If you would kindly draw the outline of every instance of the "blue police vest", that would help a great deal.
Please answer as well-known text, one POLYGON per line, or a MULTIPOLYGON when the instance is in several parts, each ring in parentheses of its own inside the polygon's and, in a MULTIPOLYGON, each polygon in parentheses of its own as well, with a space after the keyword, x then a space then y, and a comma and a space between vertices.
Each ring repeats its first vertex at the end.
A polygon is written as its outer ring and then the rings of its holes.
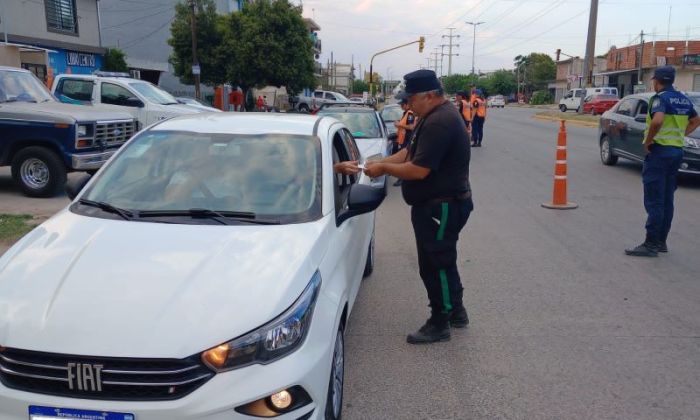
POLYGON ((693 105, 689 98, 675 90, 671 89, 662 91, 652 97, 649 102, 649 110, 646 123, 645 138, 651 123, 653 112, 664 112, 664 119, 662 127, 654 138, 654 142, 661 145, 679 147, 684 147, 684 143, 685 131, 689 123, 689 117, 693 109, 693 105))

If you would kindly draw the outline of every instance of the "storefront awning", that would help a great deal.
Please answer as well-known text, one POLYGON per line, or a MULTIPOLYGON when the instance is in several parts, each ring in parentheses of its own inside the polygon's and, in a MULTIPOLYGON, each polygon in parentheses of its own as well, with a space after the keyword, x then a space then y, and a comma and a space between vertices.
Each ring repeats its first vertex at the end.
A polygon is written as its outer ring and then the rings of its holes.
POLYGON ((56 51, 54 50, 49 49, 31 45, 16 43, 12 43, 10 42, 6 43, 2 42, 0 45, 4 45, 16 47, 18 48, 20 52, 28 52, 32 51, 41 52, 41 51, 49 53, 56 53, 56 51))

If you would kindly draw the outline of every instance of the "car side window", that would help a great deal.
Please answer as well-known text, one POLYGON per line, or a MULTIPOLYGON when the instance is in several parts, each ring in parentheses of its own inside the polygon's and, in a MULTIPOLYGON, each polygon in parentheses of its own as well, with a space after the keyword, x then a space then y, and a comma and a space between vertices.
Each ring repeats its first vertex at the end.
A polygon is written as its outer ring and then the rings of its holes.
POLYGON ((315 92, 314 93, 314 97, 317 98, 322 99, 323 97, 323 92, 317 92, 319 91, 315 92))
POLYGON ((648 102, 644 100, 640 100, 637 107, 637 112, 636 110, 635 116, 644 115, 645 117, 648 112, 648 102))
POLYGON ((347 129, 343 129, 341 132, 344 138, 345 145, 349 155, 350 160, 357 161, 361 161, 361 156, 358 148, 354 139, 351 134, 347 129))
MULTIPOLYGON (((350 187, 355 181, 352 176, 334 172, 334 197, 336 216, 341 212, 345 205, 350 187)), ((333 157, 333 164, 345 161, 351 160, 350 155, 348 152, 343 135, 339 129, 333 136, 333 145, 332 149, 333 157)))
POLYGON ((630 116, 631 118, 634 108, 636 104, 636 99, 627 99, 623 101, 622 101, 617 109, 616 113, 621 115, 630 116))
POLYGON ((129 103, 130 100, 135 101, 139 99, 130 92, 130 91, 118 85, 110 83, 102 83, 101 88, 101 102, 107 104, 123 106, 134 106, 129 103))
POLYGON ((584 96, 584 93, 586 93, 582 90, 577 90, 575 94, 575 97, 579 98, 584 96))
POLYGON ((92 101, 92 95, 94 83, 89 80, 65 79, 66 78, 60 80, 56 90, 57 97, 63 96, 71 100, 88 102, 92 101))
POLYGON ((326 92, 325 95, 325 99, 327 100, 336 101, 336 99, 334 95, 328 92, 326 92))

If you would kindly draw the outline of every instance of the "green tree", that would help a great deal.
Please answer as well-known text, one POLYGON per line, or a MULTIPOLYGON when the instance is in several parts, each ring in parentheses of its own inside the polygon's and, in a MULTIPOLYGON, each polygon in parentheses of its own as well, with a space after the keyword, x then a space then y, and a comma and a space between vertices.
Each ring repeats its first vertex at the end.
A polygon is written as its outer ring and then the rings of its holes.
POLYGON ((367 83, 362 80, 357 79, 353 81, 353 86, 352 90, 354 93, 358 93, 369 92, 369 87, 368 83, 367 83))
POLYGON ((452 95, 459 91, 468 90, 470 85, 471 80, 470 76, 463 74, 452 74, 452 75, 444 77, 442 79, 443 88, 447 94, 452 95))
POLYGON ((519 55, 514 58, 514 65, 517 71, 519 68, 520 81, 524 92, 531 92, 539 90, 543 90, 547 88, 548 83, 556 78, 556 64, 553 59, 546 54, 540 53, 532 53, 526 56, 519 55))
MULTIPOLYGON (((224 42, 225 17, 217 14, 215 0, 199 0, 196 16, 197 30, 197 41, 198 59, 201 71, 200 79, 202 83, 212 86, 228 82, 225 67, 226 60, 234 58, 228 52, 221 49, 224 42)), ((192 10, 186 3, 178 3, 175 7, 175 17, 171 27, 171 37, 167 42, 173 49, 169 62, 173 65, 175 75, 179 77, 180 81, 185 84, 194 84, 194 79, 192 73, 192 52, 191 19, 192 10)))
POLYGON ((128 67, 126 61, 126 54, 121 50, 117 48, 108 48, 103 58, 102 71, 123 72, 128 72, 128 67))
POLYGON ((301 8, 290 4, 288 0, 270 0, 247 3, 241 12, 227 16, 223 43, 219 50, 219 56, 225 59, 226 78, 233 84, 240 85, 246 92, 249 88, 270 85, 279 87, 285 86, 291 95, 315 84, 312 44, 308 31, 301 15, 301 8))
POLYGON ((515 74, 512 71, 503 69, 504 70, 498 70, 488 77, 487 82, 487 89, 490 94, 494 94, 509 95, 516 92, 517 87, 515 74))

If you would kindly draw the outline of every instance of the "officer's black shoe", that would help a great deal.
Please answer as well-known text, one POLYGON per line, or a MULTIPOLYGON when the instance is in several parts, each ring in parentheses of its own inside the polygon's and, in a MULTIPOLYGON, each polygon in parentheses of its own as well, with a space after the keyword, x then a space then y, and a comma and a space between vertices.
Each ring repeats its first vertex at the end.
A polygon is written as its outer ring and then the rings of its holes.
POLYGON ((655 248, 657 252, 662 253, 668 253, 668 248, 666 242, 658 242, 655 244, 655 248))
POLYGON ((465 306, 460 307, 455 309, 450 312, 449 317, 449 323, 451 327, 458 328, 465 328, 469 324, 469 320, 465 306))
POLYGON ((630 256, 649 257, 657 257, 658 253, 656 247, 653 243, 645 242, 634 248, 625 250, 625 254, 630 256))
POLYGON ((443 323, 436 325, 429 320, 416 332, 407 335, 407 342, 411 344, 425 344, 437 342, 448 341, 450 340, 450 331, 448 323, 443 323))

